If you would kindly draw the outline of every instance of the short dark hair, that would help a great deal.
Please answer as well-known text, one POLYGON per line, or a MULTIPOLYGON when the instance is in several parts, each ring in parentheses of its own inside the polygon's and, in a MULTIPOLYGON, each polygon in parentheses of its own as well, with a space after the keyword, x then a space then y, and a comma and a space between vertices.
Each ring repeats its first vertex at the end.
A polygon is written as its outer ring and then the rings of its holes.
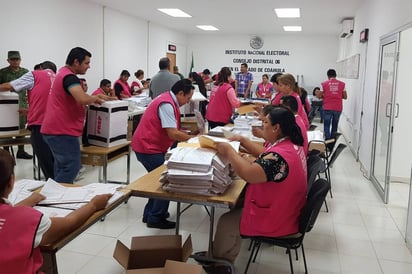
POLYGON ((128 70, 122 70, 120 76, 125 76, 130 77, 130 74, 128 70))
POLYGON ((57 72, 57 68, 55 64, 53 62, 49 61, 45 61, 41 63, 40 66, 43 69, 49 69, 53 71, 55 73, 57 72))
POLYGON ((206 75, 210 75, 211 73, 209 69, 204 69, 202 73, 206 75))
POLYGON ((111 84, 111 81, 107 79, 104 79, 100 81, 100 87, 103 87, 109 84, 111 84))
POLYGON ((337 75, 336 71, 333 69, 329 69, 327 72, 327 76, 330 78, 331 77, 336 77, 337 75))
POLYGON ((76 48, 71 49, 67 57, 66 62, 67 65, 73 65, 75 60, 77 59, 79 63, 82 63, 86 58, 86 56, 91 57, 92 57, 92 54, 90 52, 83 48, 79 47, 74 47, 76 48))
POLYGON ((189 79, 183 79, 178 81, 172 86, 171 90, 175 95, 177 94, 181 91, 183 91, 184 95, 186 95, 190 93, 191 91, 195 89, 192 83, 189 79))
POLYGON ((248 68, 248 65, 246 63, 242 63, 241 66, 246 66, 244 67, 248 68))
POLYGON ((293 113, 297 113, 298 111, 298 103, 297 99, 293 96, 289 96, 291 95, 287 96, 282 96, 281 99, 281 106, 283 106, 290 109, 293 113))
POLYGON ((272 74, 270 81, 273 83, 279 84, 278 82, 278 78, 283 74, 281 73, 277 73, 273 75, 272 74))
POLYGON ((164 69, 168 69, 170 65, 170 59, 168 57, 164 57, 160 59, 159 62, 159 69, 164 70, 164 69))

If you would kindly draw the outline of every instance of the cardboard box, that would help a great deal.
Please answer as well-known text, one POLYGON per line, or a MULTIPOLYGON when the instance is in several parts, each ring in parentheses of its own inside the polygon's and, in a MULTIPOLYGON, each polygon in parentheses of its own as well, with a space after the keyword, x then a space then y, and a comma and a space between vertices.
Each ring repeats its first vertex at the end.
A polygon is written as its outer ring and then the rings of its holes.
POLYGON ((123 143, 127 141, 128 104, 127 101, 114 100, 116 101, 108 101, 99 106, 95 106, 93 105, 89 106, 88 112, 87 131, 89 144, 105 147, 112 147, 123 143))
POLYGON ((20 129, 19 126, 19 112, 18 114, 19 106, 19 97, 17 93, 13 92, 0 92, 0 136, 18 134, 20 129))
POLYGON ((166 265, 162 268, 154 268, 138 269, 128 270, 127 269, 126 274, 201 274, 202 272, 202 267, 199 265, 191 264, 175 261, 170 260, 166 260, 166 265))
POLYGON ((126 270, 149 268, 157 268, 164 267, 166 260, 173 260, 182 262, 186 262, 193 251, 190 234, 182 246, 182 239, 181 235, 157 235, 153 236, 132 237, 130 249, 120 241, 118 239, 113 256, 126 270))

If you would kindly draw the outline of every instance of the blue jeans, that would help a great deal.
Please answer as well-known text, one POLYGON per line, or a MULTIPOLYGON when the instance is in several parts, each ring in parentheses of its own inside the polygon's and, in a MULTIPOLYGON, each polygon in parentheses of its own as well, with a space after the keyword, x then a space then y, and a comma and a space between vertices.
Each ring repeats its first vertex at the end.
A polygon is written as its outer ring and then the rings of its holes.
POLYGON ((43 139, 49 146, 54 158, 54 178, 56 182, 65 183, 73 183, 81 167, 81 159, 79 138, 74 136, 62 135, 43 135, 43 139))
POLYGON ((330 138, 337 133, 337 131, 339 120, 341 113, 342 112, 330 110, 324 110, 324 128, 325 140, 330 138), (332 124, 332 129, 330 129, 330 128, 332 124))
MULTIPOLYGON (((144 210, 143 216, 143 220, 149 223, 156 223, 162 220, 166 219, 167 213, 168 213, 169 201, 167 200, 151 199, 149 198, 144 210)), ((135 152, 138 161, 140 161, 148 172, 152 171, 163 164, 165 160, 165 153, 155 154, 147 154, 135 152)))

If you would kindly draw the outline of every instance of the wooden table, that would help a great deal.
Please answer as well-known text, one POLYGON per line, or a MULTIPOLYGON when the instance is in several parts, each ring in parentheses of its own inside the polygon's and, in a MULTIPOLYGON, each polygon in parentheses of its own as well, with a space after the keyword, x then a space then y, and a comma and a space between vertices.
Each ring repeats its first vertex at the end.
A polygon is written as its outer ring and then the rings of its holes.
POLYGON ((122 204, 122 203, 127 201, 130 197, 131 191, 126 189, 119 190, 125 194, 121 198, 117 200, 106 208, 102 210, 95 212, 85 223, 75 230, 52 244, 43 246, 40 246, 44 261, 43 265, 50 266, 50 269, 44 269, 46 274, 53 273, 53 274, 58 273, 57 263, 56 256, 57 251, 63 248, 67 244, 74 239, 91 226, 97 222, 101 220, 108 214, 122 204))
POLYGON ((141 177, 127 186, 126 189, 131 190, 131 195, 135 196, 173 201, 177 202, 176 230, 176 234, 179 234, 179 227, 181 211, 181 202, 206 206, 210 206, 210 217, 209 240, 209 254, 211 254, 212 248, 212 243, 214 232, 214 221, 215 209, 216 207, 223 208, 233 208, 236 204, 240 196, 246 185, 246 181, 239 179, 234 181, 223 195, 209 196, 205 196, 192 194, 188 194, 167 192, 163 190, 159 181, 160 175, 167 167, 163 165, 141 177))
POLYGON ((130 152, 131 154, 130 143, 132 143, 128 141, 123 144, 118 145, 113 147, 103 147, 95 146, 91 145, 86 147, 81 146, 81 160, 82 164, 95 166, 99 166, 103 168, 103 178, 102 178, 99 170, 99 182, 103 182, 105 183, 109 182, 107 179, 107 167, 109 163, 115 160, 124 156, 127 156, 127 178, 125 182, 110 181, 111 183, 130 184, 130 152))
MULTIPOLYGON (((19 133, 4 135, 0 135, 0 146, 9 146, 11 150, 13 157, 15 156, 13 151, 12 146, 19 145, 31 145, 31 141, 30 137, 31 133, 29 130, 25 129, 20 129, 19 133)), ((39 180, 40 180, 40 168, 36 163, 36 156, 33 150, 33 178, 39 180)))

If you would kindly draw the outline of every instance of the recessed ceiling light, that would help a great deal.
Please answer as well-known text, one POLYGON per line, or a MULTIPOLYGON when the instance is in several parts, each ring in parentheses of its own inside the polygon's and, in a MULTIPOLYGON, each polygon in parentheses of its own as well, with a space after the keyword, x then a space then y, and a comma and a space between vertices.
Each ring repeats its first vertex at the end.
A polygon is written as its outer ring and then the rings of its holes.
POLYGON ((300 26, 283 26, 284 31, 295 32, 297 32, 302 31, 302 27, 300 26))
POLYGON ((160 11, 170 16, 175 17, 185 17, 187 18, 192 17, 192 16, 186 13, 179 9, 157 9, 160 11))
POLYGON ((208 31, 217 31, 220 30, 215 27, 211 25, 197 25, 196 27, 203 30, 208 31))
POLYGON ((298 8, 280 8, 278 9, 274 9, 278 18, 300 18, 300 9, 298 8))

